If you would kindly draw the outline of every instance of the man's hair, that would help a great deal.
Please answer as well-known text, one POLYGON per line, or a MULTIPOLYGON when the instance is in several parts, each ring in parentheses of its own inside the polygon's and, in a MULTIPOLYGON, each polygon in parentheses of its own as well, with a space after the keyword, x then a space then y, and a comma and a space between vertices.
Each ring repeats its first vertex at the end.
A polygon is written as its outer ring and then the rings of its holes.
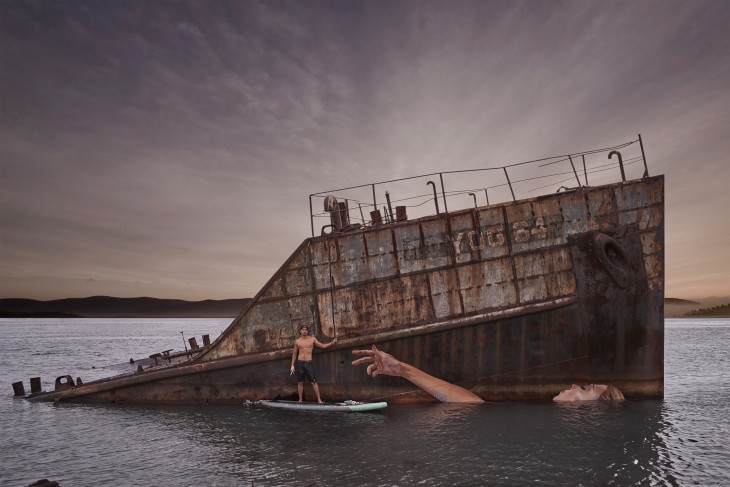
POLYGON ((306 324, 302 324, 303 325, 300 325, 299 330, 300 332, 303 328, 307 328, 309 331, 309 326, 306 324))

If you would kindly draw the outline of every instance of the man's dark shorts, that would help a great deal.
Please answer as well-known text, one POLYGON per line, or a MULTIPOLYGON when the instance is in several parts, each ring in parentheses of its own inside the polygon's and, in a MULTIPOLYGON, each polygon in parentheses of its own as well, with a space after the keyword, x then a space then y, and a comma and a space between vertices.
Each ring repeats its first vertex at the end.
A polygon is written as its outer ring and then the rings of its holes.
POLYGON ((313 361, 303 361, 297 360, 296 362, 297 382, 304 382, 306 377, 310 383, 315 383, 316 380, 313 368, 313 361))

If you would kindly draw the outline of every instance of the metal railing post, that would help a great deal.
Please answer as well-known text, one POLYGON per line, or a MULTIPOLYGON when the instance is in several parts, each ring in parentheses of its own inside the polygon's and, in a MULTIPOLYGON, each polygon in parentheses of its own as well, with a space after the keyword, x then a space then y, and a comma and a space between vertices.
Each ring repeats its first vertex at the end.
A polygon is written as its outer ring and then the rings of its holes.
POLYGON ((365 223, 364 215, 362 209, 362 205, 359 201, 358 204, 358 205, 361 217, 362 224, 364 225, 365 223))
POLYGON ((377 210, 377 203, 376 199, 375 184, 372 184, 371 187, 372 187, 373 203, 373 207, 376 212, 377 210))
POLYGON ((312 197, 313 195, 310 194, 309 197, 310 217, 310 221, 311 227, 312 237, 314 237, 314 227, 313 218, 314 218, 313 214, 312 197))
POLYGON ((445 213, 449 214, 448 213, 448 210, 445 192, 442 173, 439 173, 440 181, 441 183, 442 195, 444 202, 445 213))
POLYGON ((643 142, 642 139, 641 134, 638 134, 643 161, 644 163, 645 171, 643 176, 644 178, 649 177, 648 168, 644 150, 643 142))
POLYGON ((514 201, 516 201, 515 195, 513 190, 511 182, 508 175, 507 168, 505 167, 503 167, 504 172, 508 183, 513 200, 514 201))
POLYGON ((582 187, 582 185, 579 178, 572 159, 571 155, 568 155, 571 166, 577 181, 579 187, 582 187))
POLYGON ((585 159, 585 154, 583 154, 582 157, 584 173, 585 183, 587 187, 589 185, 587 177, 587 173, 585 159))

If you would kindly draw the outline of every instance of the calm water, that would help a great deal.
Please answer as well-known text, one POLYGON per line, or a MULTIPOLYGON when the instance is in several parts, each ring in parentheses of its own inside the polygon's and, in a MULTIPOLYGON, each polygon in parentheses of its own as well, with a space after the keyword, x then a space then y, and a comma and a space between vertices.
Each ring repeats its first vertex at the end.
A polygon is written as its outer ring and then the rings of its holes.
POLYGON ((518 404, 389 406, 383 414, 305 414, 245 407, 200 407, 98 406, 34 403, 13 398, 11 383, 23 379, 29 392, 29 377, 42 376, 45 390, 52 389, 55 376, 67 373, 89 380, 110 374, 104 366, 146 356, 157 351, 182 346, 181 330, 186 336, 219 335, 230 320, 156 320, 122 319, 107 320, 1 319, 0 324, 0 451, 0 486, 25 486, 43 477, 61 482, 61 486, 122 485, 228 486, 247 485, 601 485, 730 485, 730 454, 727 437, 730 432, 730 352, 730 319, 666 320, 665 400, 570 405, 518 404))

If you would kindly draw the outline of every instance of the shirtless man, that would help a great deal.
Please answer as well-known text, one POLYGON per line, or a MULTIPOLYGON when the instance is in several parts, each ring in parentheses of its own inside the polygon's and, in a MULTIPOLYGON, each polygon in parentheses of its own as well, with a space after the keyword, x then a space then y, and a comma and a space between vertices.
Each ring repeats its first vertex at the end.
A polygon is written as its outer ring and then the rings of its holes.
POLYGON ((296 370, 298 383, 297 387, 298 391, 299 403, 302 403, 303 385, 306 377, 311 384, 317 397, 318 403, 324 403, 321 399, 312 364, 312 358, 314 346, 325 349, 331 346, 337 342, 337 338, 326 344, 322 344, 313 336, 308 335, 309 327, 305 324, 300 327, 300 337, 295 342, 293 349, 290 373, 294 373, 296 363, 296 370))

